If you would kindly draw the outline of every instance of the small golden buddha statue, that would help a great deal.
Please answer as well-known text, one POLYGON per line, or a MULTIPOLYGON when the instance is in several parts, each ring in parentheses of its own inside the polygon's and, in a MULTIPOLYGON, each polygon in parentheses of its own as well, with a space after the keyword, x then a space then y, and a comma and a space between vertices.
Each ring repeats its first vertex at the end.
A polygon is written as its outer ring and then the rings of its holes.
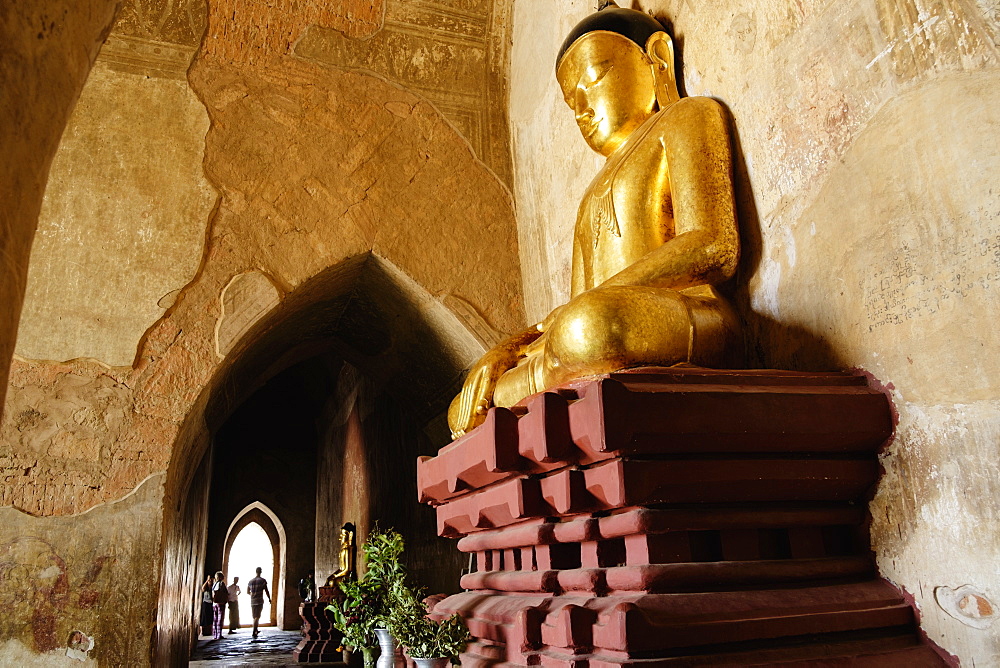
POLYGON ((643 365, 721 365, 730 363, 738 340, 738 318, 715 287, 731 278, 738 264, 739 246, 733 191, 731 148, 726 114, 720 104, 707 97, 679 97, 674 74, 673 49, 670 37, 653 17, 609 3, 574 27, 557 56, 556 79, 588 145, 608 159, 589 186, 578 211, 573 247, 571 301, 555 309, 540 323, 501 342, 474 364, 449 410, 449 426, 456 439, 482 422, 490 406, 511 406, 530 395, 577 378, 643 365))
POLYGON ((344 524, 340 532, 340 539, 341 545, 339 555, 339 566, 338 571, 330 575, 327 579, 325 585, 327 587, 334 587, 338 582, 347 578, 353 575, 355 570, 355 525, 350 522, 344 524))

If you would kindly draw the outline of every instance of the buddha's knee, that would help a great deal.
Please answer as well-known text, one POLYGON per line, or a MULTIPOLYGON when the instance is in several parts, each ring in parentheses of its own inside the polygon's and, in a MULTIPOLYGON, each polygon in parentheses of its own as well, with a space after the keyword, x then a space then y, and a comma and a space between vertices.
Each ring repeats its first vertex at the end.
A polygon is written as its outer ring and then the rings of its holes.
POLYGON ((687 354, 689 331, 687 311, 680 296, 672 291, 629 288, 604 288, 583 293, 563 307, 550 332, 547 350, 549 365, 562 367, 567 371, 585 371, 589 373, 600 373, 641 363, 671 363, 683 360, 687 354))

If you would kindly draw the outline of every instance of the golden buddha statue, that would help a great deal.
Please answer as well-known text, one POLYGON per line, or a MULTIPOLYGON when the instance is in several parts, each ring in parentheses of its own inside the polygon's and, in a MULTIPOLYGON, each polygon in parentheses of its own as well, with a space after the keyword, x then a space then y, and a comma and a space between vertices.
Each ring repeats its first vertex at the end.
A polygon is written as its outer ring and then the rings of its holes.
POLYGON ((739 246, 733 191, 731 148, 726 114, 719 103, 706 97, 680 98, 675 82, 672 40, 655 19, 641 12, 608 4, 576 26, 563 44, 555 65, 558 83, 588 145, 608 159, 589 186, 578 211, 573 247, 571 301, 555 309, 540 323, 501 342, 472 366, 462 389, 450 406, 448 418, 453 438, 458 438, 482 422, 490 406, 510 406, 535 393, 581 377, 643 365, 725 365, 738 347, 738 318, 715 287, 731 278, 738 264, 739 246))
POLYGON ((355 567, 355 525, 350 522, 346 522, 343 526, 340 532, 340 541, 341 545, 339 553, 339 566, 338 571, 330 575, 327 579, 325 585, 327 587, 334 587, 340 581, 354 575, 355 567))

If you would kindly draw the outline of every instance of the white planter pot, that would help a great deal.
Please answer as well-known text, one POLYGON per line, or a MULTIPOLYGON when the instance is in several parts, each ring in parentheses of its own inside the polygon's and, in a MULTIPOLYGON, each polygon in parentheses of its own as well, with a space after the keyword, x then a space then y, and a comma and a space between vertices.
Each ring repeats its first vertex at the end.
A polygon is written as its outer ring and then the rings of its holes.
POLYGON ((420 658, 412 657, 418 668, 449 668, 450 664, 450 660, 447 658, 420 658))

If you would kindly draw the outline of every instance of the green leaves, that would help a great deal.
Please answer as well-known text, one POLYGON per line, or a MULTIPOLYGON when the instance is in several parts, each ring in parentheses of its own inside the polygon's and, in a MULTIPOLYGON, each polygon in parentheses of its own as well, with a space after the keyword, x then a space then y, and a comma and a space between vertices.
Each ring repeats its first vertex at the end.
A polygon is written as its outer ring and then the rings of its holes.
POLYGON ((400 534, 392 530, 381 532, 375 529, 363 546, 367 567, 365 580, 380 583, 389 590, 397 582, 402 582, 405 577, 405 569, 399 560, 404 548, 404 540, 400 534))
POLYGON ((400 534, 392 530, 381 532, 376 529, 369 536, 363 547, 367 568, 362 580, 345 580, 338 583, 343 597, 326 608, 334 614, 337 629, 344 633, 344 644, 357 649, 373 647, 378 643, 374 630, 385 626, 390 609, 390 594, 394 587, 403 583, 406 572, 399 559, 404 549, 404 540, 400 534))
POLYGON ((337 628, 344 634, 344 644, 359 649, 374 647, 377 643, 375 628, 387 628, 408 651, 411 657, 430 658, 449 658, 458 666, 457 657, 465 648, 471 637, 465 623, 459 615, 440 621, 429 618, 426 606, 421 599, 422 593, 406 585, 406 571, 400 560, 404 547, 403 537, 395 531, 380 532, 374 529, 363 546, 367 569, 361 581, 347 580, 339 582, 342 598, 326 608, 334 614, 337 628))
POLYGON ((464 650, 471 637, 464 620, 457 614, 447 619, 439 621, 430 618, 425 605, 420 599, 420 593, 412 590, 400 581, 391 591, 390 611, 385 626, 407 650, 411 657, 428 658, 450 658, 453 664, 458 665, 457 658, 464 650))
POLYGON ((336 626, 344 635, 344 644, 358 649, 373 646, 378 643, 373 630, 382 626, 381 621, 385 611, 385 593, 379 585, 366 580, 360 581, 343 580, 339 586, 345 597, 326 608, 333 613, 336 620, 336 626))

